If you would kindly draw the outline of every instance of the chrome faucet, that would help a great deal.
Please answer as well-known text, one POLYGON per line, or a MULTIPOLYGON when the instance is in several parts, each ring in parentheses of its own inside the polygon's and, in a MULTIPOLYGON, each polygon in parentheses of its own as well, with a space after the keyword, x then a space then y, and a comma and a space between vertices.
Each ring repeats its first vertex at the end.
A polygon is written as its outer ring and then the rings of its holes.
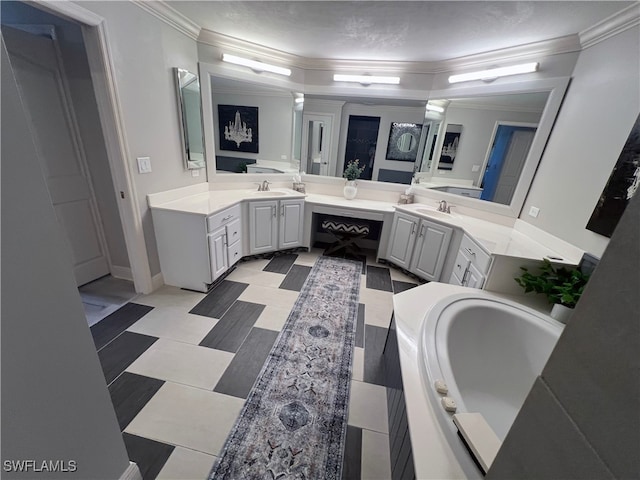
POLYGON ((268 191, 270 190, 269 187, 270 182, 269 182, 266 180, 265 179, 262 183, 261 188, 260 186, 259 191, 268 191))
POLYGON ((441 200, 439 203, 438 211, 446 213, 451 213, 450 210, 450 208, 445 200, 441 200))

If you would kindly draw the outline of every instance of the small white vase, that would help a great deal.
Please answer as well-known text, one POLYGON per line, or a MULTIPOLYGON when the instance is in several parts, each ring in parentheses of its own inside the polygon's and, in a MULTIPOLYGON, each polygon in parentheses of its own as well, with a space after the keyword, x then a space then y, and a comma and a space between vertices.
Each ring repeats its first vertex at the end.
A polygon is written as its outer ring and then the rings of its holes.
POLYGON ((345 186, 343 190, 344 197, 349 200, 353 199, 356 197, 357 193, 357 185, 355 181, 347 181, 345 186))
POLYGON ((574 309, 565 306, 561 304, 554 304, 554 305, 551 311, 550 316, 555 319, 561 323, 566 324, 570 318, 574 310, 574 309))

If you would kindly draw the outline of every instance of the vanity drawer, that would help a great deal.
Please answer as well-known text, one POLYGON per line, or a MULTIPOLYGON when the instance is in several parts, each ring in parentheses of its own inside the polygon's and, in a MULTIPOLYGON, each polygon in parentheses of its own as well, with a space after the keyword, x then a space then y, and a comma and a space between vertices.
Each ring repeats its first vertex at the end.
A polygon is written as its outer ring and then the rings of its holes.
POLYGON ((464 235, 460 246, 460 252, 463 252, 465 255, 478 270, 483 273, 487 272, 491 262, 491 256, 484 251, 482 248, 466 235, 464 235))
POLYGON ((470 260, 462 249, 459 251, 453 266, 453 272, 461 282, 464 277, 465 273, 471 261, 470 260))
POLYGON ((207 218, 207 231, 211 232, 222 226, 223 226, 236 219, 240 219, 241 215, 240 204, 234 206, 212 215, 207 218))
POLYGON ((235 243, 228 246, 228 262, 230 267, 236 263, 242 256, 242 241, 236 241, 235 243))
POLYGON ((236 218, 235 220, 231 220, 226 226, 227 241, 228 245, 232 245, 240 240, 242 236, 242 230, 240 218, 236 218))

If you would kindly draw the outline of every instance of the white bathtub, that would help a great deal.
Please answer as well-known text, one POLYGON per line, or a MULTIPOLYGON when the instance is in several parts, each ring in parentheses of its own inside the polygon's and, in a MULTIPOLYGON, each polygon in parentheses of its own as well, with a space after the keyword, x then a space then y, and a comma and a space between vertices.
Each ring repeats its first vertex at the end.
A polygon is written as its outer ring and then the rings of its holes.
POLYGON ((443 395, 436 392, 434 385, 436 380, 444 380, 449 390, 447 396, 452 397, 457 405, 457 412, 480 412, 502 442, 536 378, 542 370, 563 328, 562 324, 535 310, 507 299, 478 290, 439 284, 428 284, 394 296, 394 301, 406 402, 417 478, 480 478, 480 473, 458 436, 450 413, 445 411, 440 402, 443 395), (439 470, 427 465, 434 460, 421 461, 425 438, 429 438, 432 449, 436 440, 446 445, 439 445, 449 463, 439 470), (420 462, 429 470, 419 470, 420 462))

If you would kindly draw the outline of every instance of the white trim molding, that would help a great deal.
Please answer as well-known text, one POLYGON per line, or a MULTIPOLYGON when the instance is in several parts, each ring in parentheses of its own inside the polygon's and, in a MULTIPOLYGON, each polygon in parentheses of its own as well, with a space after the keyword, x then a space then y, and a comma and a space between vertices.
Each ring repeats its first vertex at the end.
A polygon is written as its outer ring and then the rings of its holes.
POLYGON ((142 476, 138 466, 135 462, 130 462, 127 468, 120 477, 120 480, 142 480, 142 476))
POLYGON ((190 38, 197 41, 200 34, 201 27, 174 9, 163 1, 130 0, 137 6, 146 11, 190 38))
POLYGON ((637 2, 625 9, 580 32, 579 35, 582 49, 586 49, 611 37, 623 32, 640 24, 640 4, 637 2))

